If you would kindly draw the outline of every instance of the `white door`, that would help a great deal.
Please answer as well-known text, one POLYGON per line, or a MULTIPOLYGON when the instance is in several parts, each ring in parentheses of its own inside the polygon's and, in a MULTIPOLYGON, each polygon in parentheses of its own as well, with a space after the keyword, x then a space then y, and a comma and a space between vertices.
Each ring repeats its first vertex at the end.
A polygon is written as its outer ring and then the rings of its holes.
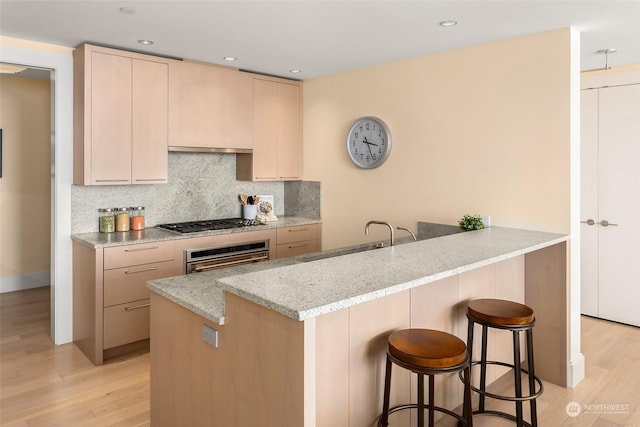
POLYGON ((582 91, 582 161, 582 226, 581 230, 582 248, 582 313, 634 325, 640 326, 640 268, 637 264, 640 259, 640 176, 640 85, 630 85, 582 91))
POLYGON ((640 326, 640 216, 640 85, 599 88, 599 181, 599 309, 600 317, 634 325, 640 326))
POLYGON ((581 309, 583 314, 598 317, 598 228, 597 221, 599 216, 598 211, 598 100, 599 89, 581 91, 581 227, 581 309))

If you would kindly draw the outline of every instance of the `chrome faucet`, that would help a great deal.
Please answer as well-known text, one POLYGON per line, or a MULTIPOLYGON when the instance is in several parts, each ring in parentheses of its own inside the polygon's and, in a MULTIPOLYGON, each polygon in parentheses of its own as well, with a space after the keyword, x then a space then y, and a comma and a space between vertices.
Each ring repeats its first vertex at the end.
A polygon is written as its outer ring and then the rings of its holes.
POLYGON ((414 241, 417 241, 417 238, 415 234, 410 230, 406 228, 402 227, 395 227, 399 230, 402 230, 407 232, 410 233, 414 241))
POLYGON ((369 235, 369 226, 372 224, 386 225, 389 228, 390 232, 390 246, 394 246, 395 242, 394 229, 392 225, 387 222, 377 221, 368 221, 365 227, 365 235, 369 235))

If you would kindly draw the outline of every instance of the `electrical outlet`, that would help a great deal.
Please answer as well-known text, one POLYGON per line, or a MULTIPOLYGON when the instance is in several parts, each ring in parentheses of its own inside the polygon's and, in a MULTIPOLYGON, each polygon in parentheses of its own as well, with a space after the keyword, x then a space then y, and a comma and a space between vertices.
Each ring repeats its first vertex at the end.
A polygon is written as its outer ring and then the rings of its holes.
POLYGON ((490 227, 490 215, 486 215, 486 214, 484 215, 480 215, 481 218, 485 227, 490 227))
POLYGON ((202 337, 203 341, 207 342, 215 348, 219 348, 219 343, 218 336, 219 338, 218 330, 215 329, 206 324, 202 324, 202 337))

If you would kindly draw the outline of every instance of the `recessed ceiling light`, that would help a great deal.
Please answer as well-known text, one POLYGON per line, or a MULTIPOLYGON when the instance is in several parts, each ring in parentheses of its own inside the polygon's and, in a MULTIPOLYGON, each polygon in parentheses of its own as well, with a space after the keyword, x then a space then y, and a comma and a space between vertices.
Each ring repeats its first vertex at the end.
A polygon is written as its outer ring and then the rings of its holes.
POLYGON ((290 73, 301 73, 301 70, 299 69, 290 69, 290 71, 289 69, 290 73))
POLYGON ((138 40, 138 44, 139 43, 143 45, 150 45, 154 44, 154 42, 150 40, 146 40, 142 39, 144 40, 138 40))
POLYGON ((457 25, 458 22, 454 20, 446 20, 439 22, 439 25, 443 27, 449 27, 457 25))
POLYGON ((122 7, 118 10, 122 13, 125 14, 135 14, 137 10, 131 7, 122 7))
POLYGON ((238 60, 236 59, 238 58, 231 56, 226 56, 222 58, 226 61, 230 61, 230 62, 238 60))

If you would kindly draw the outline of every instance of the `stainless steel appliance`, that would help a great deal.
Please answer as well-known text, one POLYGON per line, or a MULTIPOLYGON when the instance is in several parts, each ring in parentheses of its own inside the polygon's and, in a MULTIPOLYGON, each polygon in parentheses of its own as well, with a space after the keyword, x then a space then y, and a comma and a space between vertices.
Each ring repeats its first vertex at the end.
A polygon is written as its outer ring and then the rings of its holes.
POLYGON ((195 249, 190 249, 185 251, 186 259, 186 274, 202 272, 217 269, 251 263, 265 261, 269 259, 269 240, 262 240, 245 243, 235 244, 225 246, 195 249))
POLYGON ((227 218, 225 219, 205 220, 163 224, 158 225, 158 227, 181 234, 215 230, 253 226, 258 226, 263 224, 255 220, 247 220, 240 218, 227 218))
MULTIPOLYGON (((269 260, 269 240, 251 241, 226 245, 185 250, 186 274, 201 272, 244 264, 269 260)), ((162 224, 157 226, 166 230, 182 234, 234 228, 259 226, 263 224, 255 220, 247 220, 240 218, 221 219, 162 224)))

